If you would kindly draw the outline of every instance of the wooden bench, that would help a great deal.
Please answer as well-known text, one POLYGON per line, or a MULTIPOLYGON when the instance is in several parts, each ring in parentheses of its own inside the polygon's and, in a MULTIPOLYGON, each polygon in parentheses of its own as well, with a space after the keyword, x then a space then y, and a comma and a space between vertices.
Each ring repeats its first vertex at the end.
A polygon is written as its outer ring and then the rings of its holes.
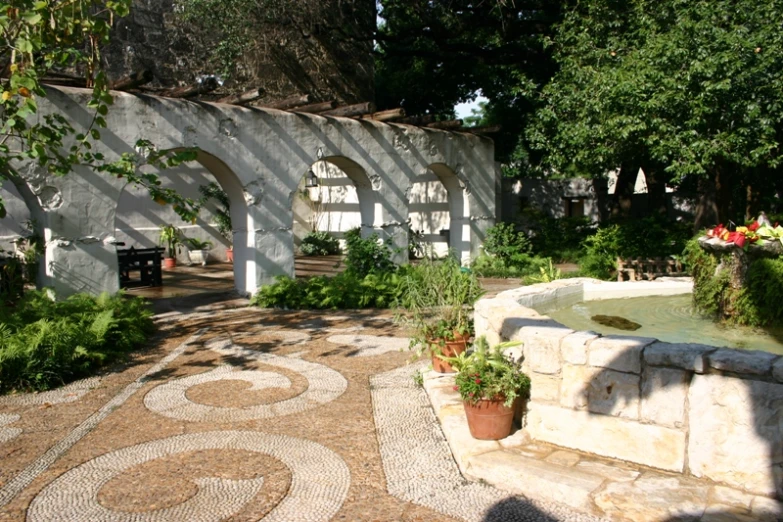
POLYGON ((162 286, 162 279, 161 260, 163 256, 164 249, 161 247, 138 249, 132 247, 128 249, 117 250, 120 276, 120 288, 132 288, 150 286, 162 286), (138 278, 131 278, 131 272, 139 272, 138 278))
POLYGON ((644 258, 627 259, 617 258, 617 281, 655 280, 658 277, 679 277, 688 275, 684 270, 682 264, 679 260, 672 258, 644 258))

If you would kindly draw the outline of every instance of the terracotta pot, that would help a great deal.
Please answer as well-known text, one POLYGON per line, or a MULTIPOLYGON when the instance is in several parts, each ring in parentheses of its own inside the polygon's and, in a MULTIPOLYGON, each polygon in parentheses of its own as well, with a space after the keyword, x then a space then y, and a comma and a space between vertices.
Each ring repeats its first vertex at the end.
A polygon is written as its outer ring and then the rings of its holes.
POLYGON ((514 402, 510 408, 503 405, 505 398, 496 398, 494 399, 482 399, 473 404, 467 402, 463 402, 464 409, 466 414, 470 432, 473 438, 481 440, 498 440, 506 437, 510 435, 517 404, 518 400, 514 402))
POLYGON ((176 266, 176 258, 164 257, 163 262, 163 269, 168 270, 174 269, 176 266))
POLYGON ((468 337, 461 334, 454 334, 454 341, 437 339, 430 341, 430 346, 432 365, 434 370, 439 373, 455 373, 455 371, 449 363, 438 357, 438 354, 448 357, 453 357, 466 351, 468 337))
POLYGON ((233 263, 234 257, 233 249, 231 248, 227 249, 226 248, 226 253, 227 261, 233 263))

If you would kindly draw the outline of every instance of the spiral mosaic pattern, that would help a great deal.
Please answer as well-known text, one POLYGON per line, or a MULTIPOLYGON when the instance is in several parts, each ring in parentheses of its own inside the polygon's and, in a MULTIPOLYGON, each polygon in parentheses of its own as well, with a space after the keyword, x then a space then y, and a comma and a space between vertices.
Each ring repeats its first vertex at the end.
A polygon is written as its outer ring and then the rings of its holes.
POLYGON ((127 512, 108 509, 99 503, 98 494, 103 486, 126 470, 153 460, 187 452, 210 450, 242 450, 261 453, 277 459, 287 466, 293 476, 287 496, 262 520, 266 522, 317 522, 329 520, 340 508, 345 500, 350 483, 350 473, 346 465, 334 452, 314 442, 286 436, 244 431, 216 431, 182 435, 140 444, 105 454, 68 471, 49 485, 33 500, 28 511, 28 521, 33 522, 94 522, 101 521, 124 522, 213 522, 229 517, 241 510, 263 487, 263 478, 244 480, 231 480, 216 478, 201 478, 193 480, 199 487, 197 494, 179 505, 147 512, 127 512))
POLYGON ((333 401, 345 392, 348 383, 341 374, 323 365, 302 360, 254 351, 235 344, 230 339, 215 339, 206 343, 206 347, 223 355, 255 360, 266 365, 279 367, 302 375, 308 382, 307 390, 298 396, 271 404, 264 404, 248 407, 216 407, 196 403, 187 398, 187 389, 200 384, 225 380, 240 380, 252 383, 251 391, 269 388, 288 388, 291 384, 287 377, 269 372, 238 370, 230 366, 223 366, 208 372, 171 381, 156 387, 145 396, 144 403, 149 410, 168 417, 191 422, 214 422, 219 423, 247 421, 299 413, 333 401))

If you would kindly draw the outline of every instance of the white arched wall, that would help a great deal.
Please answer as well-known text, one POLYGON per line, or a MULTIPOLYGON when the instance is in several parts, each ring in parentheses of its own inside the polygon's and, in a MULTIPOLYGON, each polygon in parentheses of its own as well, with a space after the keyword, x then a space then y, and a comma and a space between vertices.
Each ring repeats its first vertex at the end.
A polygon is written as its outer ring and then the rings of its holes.
MULTIPOLYGON (((433 243, 436 253, 442 255, 450 250, 465 264, 469 263, 471 255, 473 234, 471 228, 469 195, 464 185, 452 168, 442 163, 430 164, 427 170, 426 179, 419 182, 427 189, 426 196, 427 202, 416 206, 417 212, 414 216, 420 221, 430 221, 434 227, 438 227, 438 241, 433 243)), ((413 217, 411 225, 416 225, 413 217)), ((414 184, 414 191, 412 195, 416 194, 414 184)))
POLYGON ((293 229, 296 247, 311 230, 314 224, 316 230, 328 232, 338 238, 342 239, 346 231, 358 227, 362 228, 364 236, 372 232, 375 218, 375 196, 370 182, 363 168, 348 158, 340 157, 329 157, 314 163, 311 168, 318 180, 318 187, 308 189, 304 187, 306 175, 302 176, 292 203, 294 220, 293 229), (322 201, 319 210, 315 211, 314 207, 306 198, 312 201, 322 201))
MULTIPOLYGON (((93 151, 102 153, 109 161, 123 154, 137 154, 135 143, 140 139, 149 140, 160 149, 199 148, 199 160, 218 180, 232 199, 232 219, 234 223, 235 283, 242 292, 251 293, 278 275, 294 275, 293 199, 303 174, 320 159, 328 160, 343 170, 356 185, 364 235, 377 231, 383 239, 390 239, 399 253, 398 262, 406 257, 410 188, 429 166, 443 179, 448 191, 457 190, 439 165, 447 165, 465 187, 469 211, 455 214, 468 221, 469 242, 464 234, 457 239, 461 253, 468 248, 476 253, 485 230, 495 222, 498 181, 491 141, 475 136, 410 126, 162 98, 114 92, 114 102, 93 151)), ((118 278, 114 239, 115 209, 125 183, 106 175, 79 169, 61 179, 33 171, 26 180, 42 188, 45 201, 43 223, 47 236, 47 281, 60 290, 60 295, 81 291, 95 292, 117 290, 118 278)), ((86 108, 92 92, 84 89, 51 88, 39 103, 41 116, 54 112, 66 117, 78 133, 88 130, 94 115, 86 108)))

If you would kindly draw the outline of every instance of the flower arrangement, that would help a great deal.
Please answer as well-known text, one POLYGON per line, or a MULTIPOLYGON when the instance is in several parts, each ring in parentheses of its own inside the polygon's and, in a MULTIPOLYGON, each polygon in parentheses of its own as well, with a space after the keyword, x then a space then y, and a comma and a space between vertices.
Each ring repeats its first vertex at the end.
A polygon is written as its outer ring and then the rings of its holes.
POLYGON ((760 217, 745 226, 736 226, 731 225, 727 226, 720 224, 712 229, 707 230, 707 236, 711 238, 716 238, 730 244, 733 244, 740 248, 745 248, 751 244, 762 245, 769 241, 780 241, 783 246, 783 228, 778 223, 772 224, 762 211, 760 217))
POLYGON ((474 404, 481 400, 503 400, 505 406, 510 407, 518 397, 527 398, 529 395, 531 382, 528 376, 522 372, 518 364, 506 355, 502 350, 521 344, 520 342, 504 342, 490 348, 488 341, 482 336, 475 340, 472 351, 463 353, 453 357, 445 358, 457 371, 454 389, 459 392, 463 401, 474 404))

